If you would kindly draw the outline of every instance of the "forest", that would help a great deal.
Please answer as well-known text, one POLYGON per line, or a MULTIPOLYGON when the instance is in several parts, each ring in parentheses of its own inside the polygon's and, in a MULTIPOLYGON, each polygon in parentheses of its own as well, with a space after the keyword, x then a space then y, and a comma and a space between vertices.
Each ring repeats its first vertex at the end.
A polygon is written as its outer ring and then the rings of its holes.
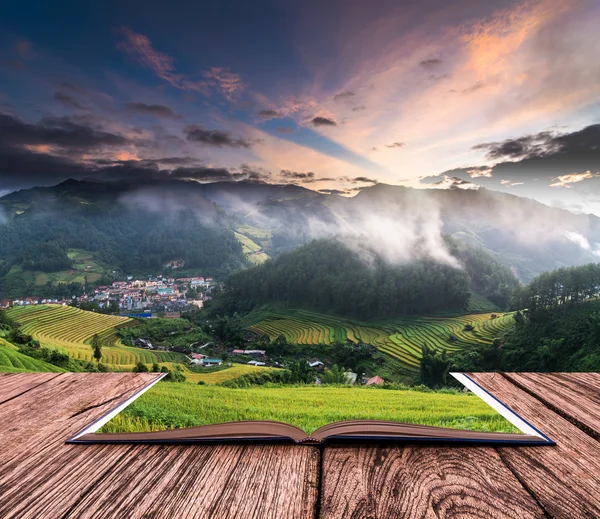
POLYGON ((51 272, 72 268, 72 261, 67 254, 68 249, 84 249, 92 252, 98 261, 112 270, 123 272, 155 272, 174 259, 183 259, 187 268, 198 268, 210 273, 224 275, 245 265, 242 247, 233 233, 217 223, 212 225, 202 223, 195 213, 187 211, 156 212, 137 207, 128 207, 121 203, 101 202, 86 204, 76 203, 68 199, 41 206, 34 206, 0 226, 0 295, 9 297, 20 295, 19 279, 2 281, 13 265, 17 265, 24 270, 51 272))
POLYGON ((221 300, 226 311, 245 313, 263 304, 274 303, 364 319, 384 318, 402 315, 424 315, 435 312, 460 312, 466 309, 472 290, 476 289, 499 305, 506 306, 512 287, 517 283, 509 270, 499 264, 488 253, 453 243, 453 251, 465 267, 457 268, 428 259, 408 264, 391 264, 373 252, 365 249, 360 253, 347 247, 339 240, 317 240, 263 264, 231 275, 226 281, 221 300), (368 252, 369 261, 363 258, 368 252))

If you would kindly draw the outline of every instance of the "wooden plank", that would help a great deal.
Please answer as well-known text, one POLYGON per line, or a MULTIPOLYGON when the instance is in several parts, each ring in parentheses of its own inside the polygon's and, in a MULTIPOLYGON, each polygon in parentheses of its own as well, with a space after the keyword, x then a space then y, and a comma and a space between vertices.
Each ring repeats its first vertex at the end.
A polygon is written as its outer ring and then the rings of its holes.
POLYGON ((0 404, 16 397, 39 385, 40 385, 60 375, 57 373, 0 373, 0 404))
POLYGON ((594 373, 506 373, 506 377, 535 396, 544 403, 554 408, 561 414, 586 427, 600 436, 600 373, 594 373))
POLYGON ((152 374, 115 373, 111 374, 65 373, 0 406, 0 451, 3 463, 0 467, 0 518, 59 517, 75 504, 81 493, 94 484, 133 447, 127 446, 117 449, 109 445, 80 449, 64 443, 67 438, 120 403, 156 377, 152 374))
POLYGON ((18 397, 0 405, 0 422, 2 429, 2 441, 0 445, 0 453, 6 463, 8 455, 13 455, 34 442, 43 439, 46 444, 50 438, 57 436, 64 440, 111 409, 156 378, 157 374, 111 373, 64 373, 34 388, 18 397))
POLYGON ((405 519, 428 518, 472 517, 495 519, 504 518, 519 519, 544 517, 543 511, 504 464, 494 449, 487 447, 363 446, 330 446, 324 449, 321 515, 323 519, 401 518, 405 519))
POLYGON ((10 402, 11 413, 18 418, 12 426, 0 415, 0 435, 8 441, 3 445, 3 463, 0 467, 0 516, 4 519, 33 519, 49 517, 146 517, 217 518, 242 517, 313 518, 316 503, 319 455, 315 448, 286 445, 173 446, 115 445, 66 445, 65 439, 112 408, 155 376, 125 374, 63 374, 65 380, 48 382, 48 387, 35 389, 10 402))
POLYGON ((600 518, 600 443, 548 408, 541 402, 517 387, 500 374, 487 373, 476 373, 469 376, 556 442, 557 446, 539 447, 502 447, 498 449, 500 455, 510 469, 553 518, 600 518))
POLYGON ((197 446, 158 446, 136 447, 135 455, 127 456, 62 519, 81 518, 108 519, 116 517, 139 518, 143 517, 193 519, 267 518, 306 519, 314 517, 316 503, 319 455, 317 448, 286 445, 235 445, 197 446))

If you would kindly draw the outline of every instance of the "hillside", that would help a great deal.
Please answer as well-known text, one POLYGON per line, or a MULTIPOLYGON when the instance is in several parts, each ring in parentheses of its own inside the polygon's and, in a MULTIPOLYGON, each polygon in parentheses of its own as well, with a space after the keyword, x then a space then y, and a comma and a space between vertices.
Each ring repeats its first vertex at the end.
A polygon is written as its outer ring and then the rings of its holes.
POLYGON ((138 361, 147 364, 166 362, 187 362, 185 356, 179 353, 164 351, 152 351, 123 345, 118 337, 116 327, 131 322, 129 318, 87 312, 73 307, 66 307, 55 305, 14 307, 6 312, 8 317, 21 325, 20 330, 38 340, 42 346, 66 352, 73 359, 86 362, 93 362, 93 353, 90 344, 92 337, 97 333, 102 345, 102 363, 112 369, 121 370, 131 370, 138 361))
POLYGON ((600 241, 600 219, 590 215, 578 215, 527 199, 487 190, 420 190, 380 184, 364 188, 353 198, 322 194, 295 185, 276 185, 247 181, 204 184, 174 180, 150 181, 141 186, 130 182, 98 182, 69 180, 53 187, 20 190, 0 198, 0 298, 40 294, 41 287, 52 297, 64 297, 54 288, 58 284, 79 284, 61 290, 71 296, 84 282, 95 283, 115 275, 158 273, 172 260, 182 261, 185 268, 223 277, 229 273, 250 264, 257 264, 318 238, 341 236, 348 240, 360 241, 388 259, 403 261, 415 259, 447 259, 449 251, 444 237, 481 249, 512 270, 521 281, 528 281, 543 271, 570 265, 579 265, 595 260, 594 244, 600 241))
POLYGON ((463 312, 467 309, 472 291, 476 289, 479 294, 492 300, 500 307, 507 306, 510 289, 517 284, 511 272, 480 250, 447 244, 455 254, 450 264, 431 260, 414 261, 406 264, 392 263, 367 246, 351 243, 347 245, 337 240, 316 240, 291 252, 282 254, 274 260, 232 275, 227 279, 220 302, 228 312, 248 312, 264 304, 274 303, 363 319, 389 318, 401 315, 425 315, 442 312, 463 312))

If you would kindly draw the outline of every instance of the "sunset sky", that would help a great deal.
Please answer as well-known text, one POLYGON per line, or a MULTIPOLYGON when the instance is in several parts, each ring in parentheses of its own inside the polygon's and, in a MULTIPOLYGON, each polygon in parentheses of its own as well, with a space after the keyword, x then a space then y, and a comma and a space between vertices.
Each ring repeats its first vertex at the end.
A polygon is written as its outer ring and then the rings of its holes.
POLYGON ((203 181, 248 179, 301 184, 311 189, 353 194, 357 189, 378 182, 423 187, 487 187, 530 197, 572 210, 600 214, 600 3, 596 0, 546 0, 526 2, 466 0, 284 1, 194 2, 174 0, 167 2, 129 1, 10 3, 0 20, 0 194, 35 185, 51 185, 67 178, 152 178, 166 176, 203 181))

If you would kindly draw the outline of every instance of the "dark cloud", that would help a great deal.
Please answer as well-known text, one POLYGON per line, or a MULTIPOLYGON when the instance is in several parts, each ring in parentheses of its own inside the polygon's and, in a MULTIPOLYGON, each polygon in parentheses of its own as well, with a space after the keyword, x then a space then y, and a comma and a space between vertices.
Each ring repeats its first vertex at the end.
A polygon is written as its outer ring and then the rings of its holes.
POLYGON ((293 133, 296 131, 291 127, 277 127, 276 130, 277 132, 282 133, 293 133))
POLYGON ((4 147, 8 146, 15 147, 46 145, 60 148, 67 152, 75 150, 90 150, 124 145, 130 143, 129 139, 120 135, 81 124, 68 117, 45 117, 36 124, 30 124, 7 114, 0 114, 0 145, 4 147))
POLYGON ((378 182, 377 180, 366 177, 356 177, 351 180, 352 183, 366 183, 377 184, 378 182))
POLYGON ((439 58, 430 58, 432 59, 427 59, 420 62, 419 65, 424 68, 426 69, 430 69, 435 68, 442 64, 443 61, 439 58))
POLYGON ((72 96, 68 95, 61 92, 55 92, 53 97, 55 101, 57 101, 64 105, 81 110, 85 108, 72 96))
POLYGON ((248 140, 240 138, 234 138, 230 132, 219 130, 209 130, 202 125, 191 125, 184 128, 184 132, 188 141, 217 147, 250 148, 252 143, 248 140))
POLYGON ((356 94, 351 91, 347 91, 334 95, 334 98, 333 96, 334 101, 344 101, 353 98, 356 94))
POLYGON ((314 172, 298 172, 287 170, 280 170, 280 176, 285 179, 296 181, 303 183, 312 183, 316 181, 315 174, 314 172))
POLYGON ((395 142, 389 145, 384 145, 388 148, 400 148, 405 146, 405 143, 403 142, 395 142))
POLYGON ((349 194, 350 190, 329 189, 320 189, 319 192, 324 194, 337 195, 342 195, 349 194))
MULTIPOLYGON (((492 160, 509 159, 520 159, 538 157, 542 157, 554 152, 559 151, 560 146, 565 146, 565 136, 560 137, 548 131, 536 134, 523 136, 515 139, 508 139, 498 142, 484 143, 474 146, 473 149, 486 151, 487 157, 492 160)), ((567 136, 566 141, 570 140, 567 136)))
POLYGON ((284 116, 279 112, 275 110, 271 109, 266 109, 264 110, 260 110, 257 114, 258 116, 268 118, 280 118, 284 116))
POLYGON ((357 111, 361 111, 366 109, 367 108, 363 105, 359 106, 352 108, 352 111, 356 112, 357 111))
POLYGON ((317 116, 319 117, 314 117, 311 121, 312 124, 317 127, 320 126, 335 126, 338 124, 333 120, 325 117, 317 116))
POLYGON ((136 115, 147 115, 155 117, 164 118, 180 119, 181 115, 176 113, 170 108, 168 106, 156 104, 147 104, 139 102, 126 103, 126 110, 129 114, 136 115))

